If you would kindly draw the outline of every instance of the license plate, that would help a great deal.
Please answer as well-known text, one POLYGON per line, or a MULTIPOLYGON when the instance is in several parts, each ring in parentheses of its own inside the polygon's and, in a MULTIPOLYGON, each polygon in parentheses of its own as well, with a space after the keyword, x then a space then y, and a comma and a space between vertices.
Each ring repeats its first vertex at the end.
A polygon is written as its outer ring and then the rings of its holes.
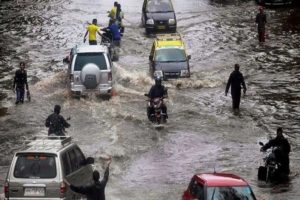
POLYGON ((160 29, 165 29, 165 26, 163 25, 158 25, 157 28, 160 29))
POLYGON ((35 188, 25 188, 24 195, 25 196, 45 196, 45 189, 41 187, 37 187, 35 188))

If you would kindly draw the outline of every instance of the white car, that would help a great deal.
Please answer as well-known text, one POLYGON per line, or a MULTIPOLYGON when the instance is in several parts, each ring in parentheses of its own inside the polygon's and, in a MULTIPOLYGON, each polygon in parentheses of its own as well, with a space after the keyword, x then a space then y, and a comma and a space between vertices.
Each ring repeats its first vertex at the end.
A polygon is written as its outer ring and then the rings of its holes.
POLYGON ((70 90, 73 96, 82 96, 86 95, 90 92, 92 92, 102 96, 111 96, 112 90, 112 62, 110 56, 109 51, 107 47, 103 45, 83 45, 79 46, 75 46, 71 51, 68 60, 69 66, 68 71, 70 90))

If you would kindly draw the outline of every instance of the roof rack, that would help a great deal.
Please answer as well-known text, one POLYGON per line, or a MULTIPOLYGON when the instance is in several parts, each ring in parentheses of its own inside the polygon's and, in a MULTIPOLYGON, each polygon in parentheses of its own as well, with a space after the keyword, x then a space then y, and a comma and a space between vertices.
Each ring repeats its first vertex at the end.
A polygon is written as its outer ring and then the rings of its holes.
POLYGON ((170 34, 157 34, 156 37, 157 40, 170 41, 177 40, 181 40, 181 35, 178 33, 172 33, 170 34))
POLYGON ((59 148, 59 149, 71 143, 72 139, 72 137, 70 136, 53 136, 37 135, 30 139, 26 140, 25 141, 25 146, 30 148, 33 149, 44 149, 46 148, 50 150, 52 148, 59 148))

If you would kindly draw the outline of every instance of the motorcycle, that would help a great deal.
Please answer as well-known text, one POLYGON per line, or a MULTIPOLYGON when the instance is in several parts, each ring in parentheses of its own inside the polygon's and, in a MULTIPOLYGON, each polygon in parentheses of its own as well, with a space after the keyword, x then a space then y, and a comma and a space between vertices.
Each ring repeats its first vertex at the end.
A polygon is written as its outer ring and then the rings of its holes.
MULTIPOLYGON (((264 164, 264 166, 260 166, 258 169, 258 180, 261 180, 266 182, 266 183, 275 181, 282 180, 283 177, 288 177, 288 175, 287 175, 281 171, 281 164, 276 157, 281 151, 282 150, 278 147, 274 147, 269 151, 267 151, 265 157, 263 158, 264 164)), ((265 145, 261 142, 258 143, 262 146, 264 146, 265 145)))
MULTIPOLYGON (((162 107, 164 104, 163 99, 166 97, 157 97, 159 98, 150 99, 148 103, 147 113, 148 117, 148 118, 151 122, 160 125, 158 124, 163 124, 167 122, 167 114, 162 111, 162 107), (152 113, 151 111, 152 109, 152 113)), ((148 97, 148 94, 146 94, 144 95, 148 97)))

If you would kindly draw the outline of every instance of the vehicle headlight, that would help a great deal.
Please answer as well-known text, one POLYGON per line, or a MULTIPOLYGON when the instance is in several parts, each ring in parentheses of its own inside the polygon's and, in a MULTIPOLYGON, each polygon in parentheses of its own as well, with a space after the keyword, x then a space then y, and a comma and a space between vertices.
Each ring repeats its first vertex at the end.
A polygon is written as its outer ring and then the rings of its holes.
POLYGON ((169 19, 169 22, 167 22, 171 25, 174 25, 176 21, 174 20, 176 19, 169 19))
POLYGON ((146 24, 150 25, 154 25, 154 20, 152 19, 148 19, 146 22, 146 24))
POLYGON ((163 71, 155 71, 154 73, 154 77, 158 76, 159 77, 163 77, 163 71))
POLYGON ((187 70, 181 70, 181 76, 188 76, 189 75, 189 71, 187 70))

